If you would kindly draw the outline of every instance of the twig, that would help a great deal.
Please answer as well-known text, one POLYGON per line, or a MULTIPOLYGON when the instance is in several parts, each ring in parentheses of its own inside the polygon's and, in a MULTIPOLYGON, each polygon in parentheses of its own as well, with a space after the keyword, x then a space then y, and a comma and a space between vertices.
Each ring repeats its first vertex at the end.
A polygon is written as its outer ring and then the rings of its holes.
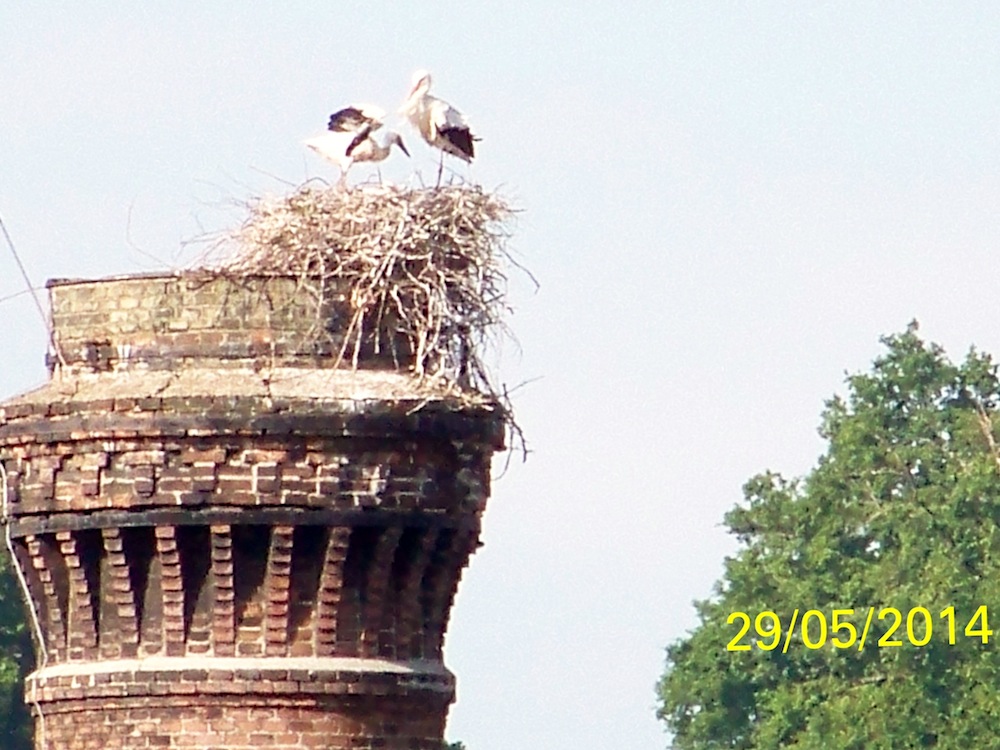
POLYGON ((317 299, 316 335, 325 338, 335 355, 334 366, 362 367, 371 360, 391 356, 395 364, 405 354, 412 372, 421 378, 433 376, 478 400, 485 394, 502 408, 510 437, 528 455, 522 432, 514 421, 507 390, 493 386, 482 350, 506 338, 516 343, 505 322, 510 309, 506 301, 507 271, 511 266, 525 272, 537 286, 535 278, 512 259, 505 246, 510 236, 507 225, 515 213, 504 200, 475 186, 448 186, 426 189, 413 189, 384 184, 325 189, 306 184, 285 197, 249 202, 249 217, 238 231, 211 245, 204 263, 227 275, 278 276, 299 275, 303 291, 317 299))

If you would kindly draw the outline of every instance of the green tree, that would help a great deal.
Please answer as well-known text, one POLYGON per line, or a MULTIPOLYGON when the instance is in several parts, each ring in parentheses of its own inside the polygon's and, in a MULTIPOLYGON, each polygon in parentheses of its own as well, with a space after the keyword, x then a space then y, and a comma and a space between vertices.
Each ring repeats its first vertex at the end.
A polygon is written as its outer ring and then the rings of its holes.
POLYGON ((23 679, 33 666, 32 646, 20 590, 12 568, 6 547, 0 544, 0 747, 12 750, 27 750, 32 747, 30 714, 23 702, 23 679))
POLYGON ((949 361, 940 347, 920 340, 915 322, 904 333, 882 339, 888 351, 876 360, 871 372, 848 378, 848 396, 827 402, 820 432, 829 445, 815 468, 803 479, 789 480, 770 472, 752 478, 744 487, 745 501, 726 515, 726 525, 741 543, 710 600, 696 603, 700 624, 685 638, 667 648, 667 668, 658 686, 659 715, 675 735, 675 748, 961 748, 994 746, 1000 713, 1000 382, 990 357, 972 350, 960 366, 949 361), (797 624, 786 647, 786 633, 797 609, 797 624), (870 610, 872 617, 863 649, 860 642, 870 610), (773 633, 775 623, 768 610, 780 618, 780 632, 773 633), (901 621, 894 631, 895 615, 886 608, 898 609, 901 621), (833 610, 854 609, 838 615, 834 634, 833 610), (750 631, 736 639, 745 623, 750 631))

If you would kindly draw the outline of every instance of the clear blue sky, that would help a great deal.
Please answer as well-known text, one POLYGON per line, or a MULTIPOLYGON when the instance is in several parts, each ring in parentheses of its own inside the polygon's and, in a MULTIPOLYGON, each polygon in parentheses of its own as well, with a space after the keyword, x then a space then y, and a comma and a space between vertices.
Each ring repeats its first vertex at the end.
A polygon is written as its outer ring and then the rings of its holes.
MULTIPOLYGON (((0 6, 0 211, 34 280, 152 270, 191 262, 199 250, 183 241, 241 220, 234 202, 287 189, 281 182, 335 174, 301 147, 335 108, 359 100, 395 108, 419 66, 435 73, 435 92, 463 109, 483 138, 470 177, 510 196, 523 208, 512 247, 541 280, 540 292, 516 280, 514 326, 522 346, 501 364, 508 384, 541 377, 518 392, 519 415, 536 453, 495 483, 484 538, 460 589, 445 655, 460 682, 448 734, 475 750, 604 748, 654 750, 669 742, 652 714, 664 647, 695 623, 691 600, 707 596, 732 545, 719 524, 751 475, 768 467, 795 476, 808 470, 823 447, 815 433, 824 399, 842 389, 844 372, 864 369, 879 350, 878 337, 919 318, 924 333, 959 359, 971 343, 1000 354, 992 279, 1000 237, 1000 8, 989 2, 509 2, 476 4, 364 2, 40 2, 0 6)), ((10 254, 0 247, 0 398, 43 381, 44 330, 23 288, 10 254)), ((415 158, 386 165, 387 178, 434 174, 435 158, 411 138, 415 158)))

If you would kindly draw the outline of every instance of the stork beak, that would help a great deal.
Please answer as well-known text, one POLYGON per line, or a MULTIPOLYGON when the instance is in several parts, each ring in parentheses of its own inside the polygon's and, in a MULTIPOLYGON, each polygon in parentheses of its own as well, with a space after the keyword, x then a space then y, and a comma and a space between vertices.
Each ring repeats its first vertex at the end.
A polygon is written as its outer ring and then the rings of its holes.
POLYGON ((395 141, 398 146, 403 153, 410 157, 410 153, 405 146, 401 137, 397 135, 395 141))

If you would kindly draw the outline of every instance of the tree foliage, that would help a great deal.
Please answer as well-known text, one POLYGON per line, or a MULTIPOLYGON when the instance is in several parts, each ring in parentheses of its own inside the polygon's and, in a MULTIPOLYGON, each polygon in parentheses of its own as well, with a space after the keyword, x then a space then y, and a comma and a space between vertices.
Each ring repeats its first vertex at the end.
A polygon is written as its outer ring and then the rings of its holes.
POLYGON ((33 666, 32 647, 21 594, 10 563, 10 558, 6 549, 0 544, 0 747, 11 750, 27 750, 32 747, 30 716, 23 702, 23 679, 33 666))
MULTIPOLYGON (((740 542, 740 551, 728 560, 713 598, 696 604, 700 623, 690 635, 667 648, 667 667, 658 687, 660 716, 675 735, 675 748, 962 748, 987 746, 1000 720, 1000 388, 996 368, 989 356, 972 350, 959 366, 949 361, 940 347, 920 340, 915 322, 903 333, 882 339, 888 351, 876 360, 871 371, 848 378, 848 396, 827 402, 820 432, 829 445, 814 469, 805 478, 790 480, 769 471, 753 478, 744 486, 745 501, 727 514, 725 523, 740 542), (833 646, 832 610, 851 609, 857 637, 849 649, 833 646), (932 631, 926 646, 912 644, 905 620, 915 607, 927 608, 932 631), (828 628, 825 640, 815 614, 805 632, 813 648, 807 647, 799 624, 785 647, 786 631, 796 608, 800 619, 808 609, 819 610, 828 628), (743 623, 727 621, 734 610, 749 614, 750 630, 739 642, 750 650, 727 650, 743 623), (769 616, 759 621, 765 634, 757 633, 757 614, 772 610, 783 623, 773 651, 769 616), (904 621, 887 637, 894 615, 881 616, 883 608, 897 608, 904 621), (873 615, 864 648, 858 648, 870 607, 873 615), (954 607, 954 639, 949 631, 948 607, 954 607)), ((918 609, 910 624, 914 642, 926 638, 926 619, 918 609)), ((836 635, 842 644, 852 641, 845 626, 836 635)))

